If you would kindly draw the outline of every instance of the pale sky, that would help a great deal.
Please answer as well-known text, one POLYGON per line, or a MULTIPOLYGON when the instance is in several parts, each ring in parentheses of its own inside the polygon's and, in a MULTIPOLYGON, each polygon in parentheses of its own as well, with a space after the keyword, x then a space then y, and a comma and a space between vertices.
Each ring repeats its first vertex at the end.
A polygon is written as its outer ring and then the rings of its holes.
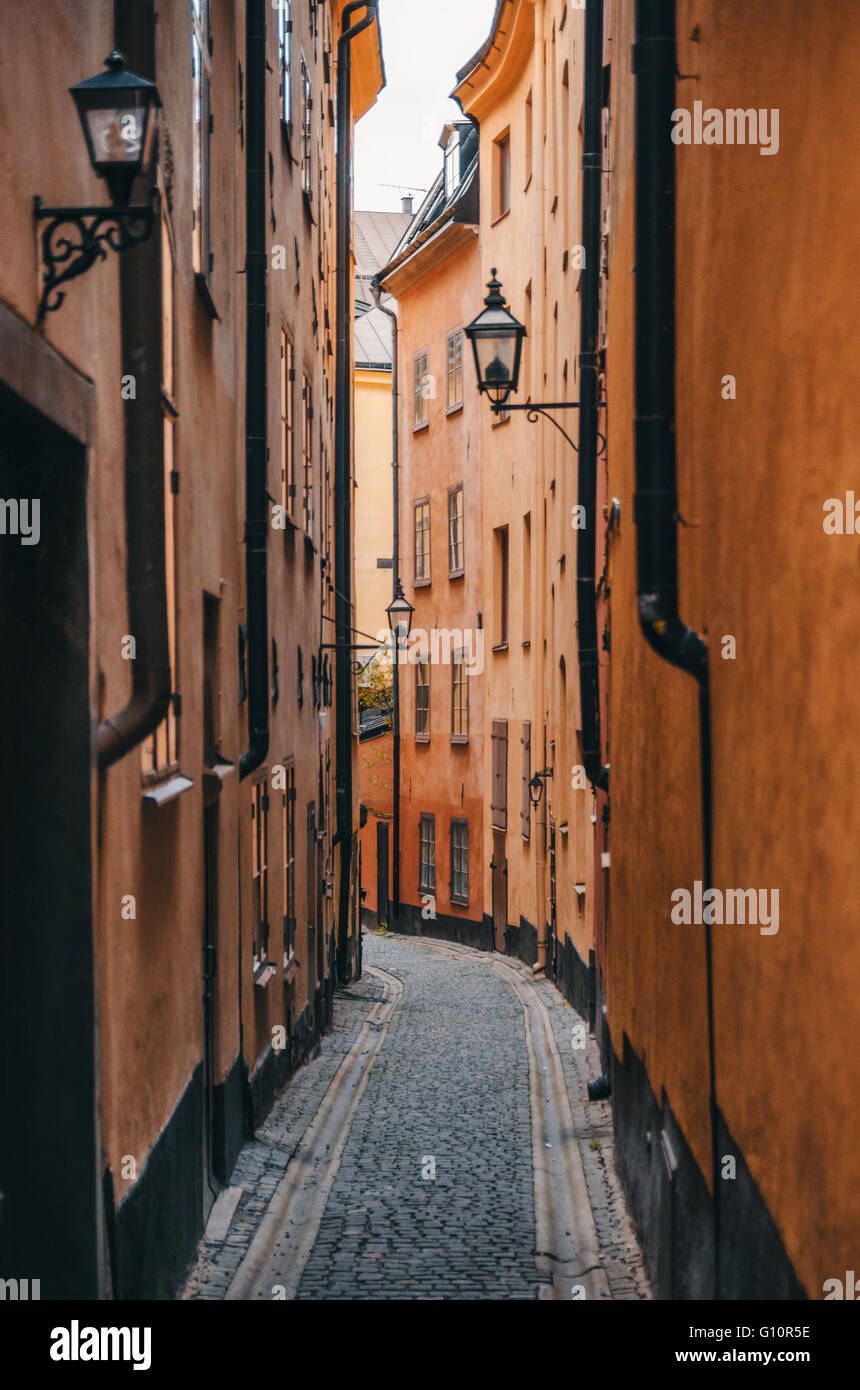
POLYGON ((458 106, 448 99, 458 71, 488 38, 496 0, 405 0, 380 0, 379 10, 387 84, 374 106, 356 127, 354 208, 364 211, 400 211, 402 194, 415 189, 415 209, 442 165, 442 152, 437 143, 445 121, 462 116, 458 106))

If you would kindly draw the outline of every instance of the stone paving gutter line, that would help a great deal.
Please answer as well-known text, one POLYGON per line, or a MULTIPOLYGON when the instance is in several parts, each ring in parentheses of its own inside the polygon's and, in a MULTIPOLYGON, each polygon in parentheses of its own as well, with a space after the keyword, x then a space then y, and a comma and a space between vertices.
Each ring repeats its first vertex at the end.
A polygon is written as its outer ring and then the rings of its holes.
POLYGON ((572 1300, 576 1285, 584 1291, 586 1301, 611 1298, 601 1254, 559 1054, 546 1007, 526 975, 504 960, 461 949, 451 944, 438 945, 422 938, 419 943, 436 953, 491 965, 516 993, 524 1012, 525 1037, 529 1062, 536 1231, 536 1261, 538 1272, 553 1281, 540 1287, 541 1300, 572 1300))
POLYGON ((294 1299, 307 1261, 310 1255, 357 1109, 403 991, 402 983, 389 973, 367 965, 364 971, 382 981, 384 996, 374 1004, 350 1052, 343 1061, 274 1194, 258 1230, 226 1293, 227 1300, 271 1299, 274 1285, 283 1286, 285 1300, 294 1299))

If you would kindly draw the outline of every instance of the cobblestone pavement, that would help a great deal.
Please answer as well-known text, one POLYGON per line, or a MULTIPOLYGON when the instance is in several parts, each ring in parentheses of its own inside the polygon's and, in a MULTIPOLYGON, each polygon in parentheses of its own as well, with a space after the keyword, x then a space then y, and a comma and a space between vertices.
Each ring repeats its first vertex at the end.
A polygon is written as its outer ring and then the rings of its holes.
MULTIPOLYGON (((522 1008, 512 988, 491 968, 487 954, 459 947, 456 960, 411 937, 364 935, 364 960, 401 979, 404 992, 363 1094, 297 1295, 300 1299, 535 1299, 543 1282, 535 1268, 535 1222, 528 1064, 522 1008)), ((368 976, 336 1000, 334 1033, 323 1041, 321 1053, 293 1078, 266 1124, 243 1150, 230 1183, 244 1190, 224 1240, 203 1242, 184 1296, 222 1299, 294 1150, 382 986, 368 976)), ((572 1047, 572 1028, 580 1020, 553 985, 509 960, 537 989, 549 1015, 561 1059, 600 1249, 612 1299, 650 1298, 640 1253, 614 1169, 610 1105, 587 1102, 586 1081, 600 1072, 596 1043, 590 1037, 585 1051, 572 1047)))
POLYGON ((189 1299, 223 1299, 237 1269, 249 1247, 270 1200, 334 1076, 352 1046, 374 1002, 382 997, 383 989, 378 980, 366 975, 335 996, 333 1030, 322 1038, 318 1055, 296 1072, 252 1140, 243 1146, 229 1183, 244 1190, 224 1240, 201 1240, 197 1258, 188 1276, 183 1297, 189 1299))
POLYGON ((615 1167, 612 1115, 610 1102, 588 1102, 586 1082, 600 1075, 603 1070, 596 1040, 587 1035, 585 1050, 573 1049, 572 1038, 574 1025, 583 1021, 551 982, 538 978, 533 981, 548 1011, 564 1074, 574 1129, 578 1142, 599 1245, 612 1299, 626 1300, 652 1298, 641 1252, 615 1167))
POLYGON ((381 1054, 372 1071, 314 1247, 299 1287, 299 1298, 531 1299, 537 1294, 528 1068, 522 1009, 512 990, 479 960, 451 960, 411 940, 367 936, 365 961, 400 977, 405 990, 381 1054), (421 1177, 433 1160, 436 1179, 421 1177))

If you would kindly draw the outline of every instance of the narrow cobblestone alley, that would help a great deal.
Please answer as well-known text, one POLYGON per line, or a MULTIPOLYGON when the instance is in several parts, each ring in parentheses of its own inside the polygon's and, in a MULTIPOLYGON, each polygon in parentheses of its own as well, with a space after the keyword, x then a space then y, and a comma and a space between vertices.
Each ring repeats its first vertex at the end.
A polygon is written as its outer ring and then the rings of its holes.
MULTIPOLYGON (((253 1142, 244 1148, 228 1189, 238 1201, 230 1223, 211 1221, 186 1289, 186 1298, 413 1299, 529 1299, 554 1296, 551 1273, 538 1265, 529 1061, 524 1014, 517 992, 492 966, 502 959, 445 943, 373 934, 364 935, 365 976, 338 1001, 335 1032, 324 1040, 320 1055, 298 1074, 253 1142), (277 1211, 277 1194, 294 1156, 302 1163, 303 1132, 325 1105, 330 1086, 383 989, 380 976, 368 972, 368 966, 402 982, 402 990, 348 1130, 340 1162, 302 1271, 294 1267, 295 1246, 288 1240, 268 1249, 248 1280, 266 1208, 277 1211)), ((515 963, 514 970, 534 985, 548 1014, 563 1071, 569 1112, 556 1117, 574 1160, 584 1169, 589 1211, 605 1277, 602 1295, 620 1299, 649 1297, 640 1255, 614 1172, 608 1105, 585 1103, 585 1081, 598 1070, 593 1041, 583 1050, 572 1047, 572 1028, 580 1019, 553 986, 515 963)), ((312 1188, 320 1178, 310 1155, 304 1181, 312 1188)))

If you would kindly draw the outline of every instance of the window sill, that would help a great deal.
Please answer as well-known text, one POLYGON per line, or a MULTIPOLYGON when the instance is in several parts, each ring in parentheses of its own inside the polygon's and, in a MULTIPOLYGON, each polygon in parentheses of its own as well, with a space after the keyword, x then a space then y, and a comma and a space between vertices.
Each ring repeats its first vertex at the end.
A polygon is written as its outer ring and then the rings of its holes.
POLYGON ((429 587, 432 582, 431 577, 425 578, 417 578, 413 580, 413 588, 418 588, 429 587))
POLYGON ((491 424, 491 428, 495 429, 510 421, 511 417, 509 413, 504 414, 494 414, 491 424))
POLYGON ((414 734, 414 742, 424 744, 429 744, 431 735, 427 733, 422 734, 414 734))
POLYGON ((523 193, 527 192, 532 183, 533 175, 530 171, 523 188, 523 193))
POLYGON ((511 209, 508 207, 503 211, 499 212, 492 220, 490 225, 495 226, 510 214, 511 209))
POLYGON ((276 966, 270 961, 266 960, 254 967, 253 975, 255 987, 262 990, 265 989, 276 974, 276 966))
POLYGON ((451 894, 449 900, 452 905, 464 907, 468 907, 469 903, 469 898, 451 894))
POLYGON ((419 882, 419 893, 424 894, 430 894, 435 898, 436 894, 436 890, 435 886, 431 887, 426 884, 419 882))
POLYGON ((298 973, 299 963, 294 952, 288 956, 285 953, 283 969, 283 981, 285 986, 291 984, 298 973))
POLYGON ((469 742, 469 735, 456 734, 452 734, 450 738, 451 745, 466 746, 469 742))
POLYGON ((464 578, 464 568, 453 570, 449 570, 448 576, 449 580, 454 580, 464 578))
POLYGON ((184 792, 192 788, 194 784, 191 779, 181 774, 177 774, 164 781, 150 785, 142 794, 142 799, 156 806, 160 806, 175 800, 184 792))
POLYGON ((462 400, 452 405, 446 407, 446 417, 452 417, 462 412, 464 408, 464 403, 462 400))
POLYGON ((500 653, 508 651, 508 642, 505 641, 495 645, 491 649, 493 653, 500 653))
POLYGON ((204 807, 208 807, 215 803, 220 795, 225 779, 236 771, 235 764, 220 759, 206 762, 204 766, 203 777, 204 807))
POLYGON ((429 419, 417 423, 413 423, 412 428, 413 435, 428 429, 430 423, 429 419))
POLYGON ((147 787, 157 784, 166 782, 172 777, 180 773, 180 762, 176 760, 151 771, 145 773, 141 773, 141 780, 143 785, 147 787))
POLYGON ((306 217, 312 226, 316 226, 316 221, 313 212, 311 196, 307 189, 303 188, 302 193, 303 204, 306 217))
POLYGON ((531 644, 530 639, 524 639, 521 644, 523 649, 530 649, 531 644))
POLYGON ((211 320, 220 322, 220 317, 217 311, 207 278, 202 272, 196 272, 194 278, 195 288, 211 320))

